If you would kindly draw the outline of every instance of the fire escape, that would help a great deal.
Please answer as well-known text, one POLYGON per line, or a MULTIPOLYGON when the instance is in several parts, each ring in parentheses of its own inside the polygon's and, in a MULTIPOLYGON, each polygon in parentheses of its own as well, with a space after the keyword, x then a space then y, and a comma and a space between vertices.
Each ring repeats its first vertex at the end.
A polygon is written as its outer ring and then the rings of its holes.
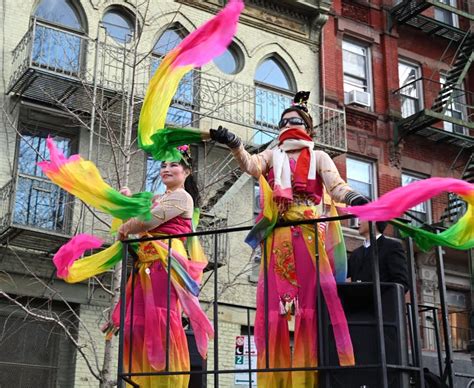
MULTIPOLYGON (((396 23, 399 27, 407 25, 422 31, 428 35, 442 38, 451 47, 457 47, 454 54, 449 71, 442 75, 440 81, 421 77, 402 86, 396 92, 400 97, 403 118, 396 123, 394 136, 396 144, 412 135, 422 136, 429 140, 437 143, 450 144, 459 147, 459 155, 467 155, 468 162, 463 168, 462 179, 472 182, 473 167, 472 154, 474 147, 474 124, 472 120, 474 105, 474 93, 463 85, 468 74, 472 79, 473 74, 474 50, 474 34, 472 26, 474 19, 474 14, 468 2, 463 3, 461 8, 453 7, 454 3, 431 0, 406 0, 399 3, 392 8, 390 13, 392 26, 396 23), (403 106, 416 86, 425 90, 425 108, 419 106, 404 113, 403 106), (429 94, 435 91, 434 98, 429 94)), ((459 198, 451 195, 448 207, 441 218, 442 223, 451 223, 459 219, 465 206, 459 198)))
MULTIPOLYGON (((472 121, 474 110, 474 92, 469 89, 474 73, 474 32, 473 28, 474 14, 473 3, 468 1, 434 0, 399 0, 390 10, 390 28, 397 24, 398 30, 403 30, 404 26, 421 31, 428 36, 436 38, 439 43, 447 46, 445 53, 452 53, 450 69, 444 74, 440 72, 439 79, 412 77, 395 92, 400 98, 402 119, 395 123, 394 137, 396 145, 414 135, 424 137, 427 141, 458 147, 457 156, 451 166, 451 170, 463 171, 460 178, 474 184, 474 125, 472 121), (424 108, 421 102, 413 103, 413 98, 420 98, 422 90, 424 98, 424 108), (470 83, 465 83, 466 78, 470 83)), ((467 207, 465 201, 453 194, 449 194, 446 208, 439 220, 434 220, 433 225, 426 225, 427 228, 441 231, 459 220, 465 212, 467 207)), ((452 360, 453 346, 450 340, 445 340, 445 351, 446 363, 444 369, 438 352, 440 374, 449 386, 453 386, 453 375, 452 360)), ((449 321, 445 287, 440 284, 439 289, 441 321, 445 338, 449 338, 448 327, 453 332, 449 321)), ((443 257, 446 252, 436 249, 438 282, 445 279, 443 257)), ((464 344, 471 339, 468 349, 473 350, 472 336, 467 329, 467 338, 462 339, 464 344)), ((472 249, 463 258, 473 263, 472 249)), ((449 62, 444 53, 440 61, 449 62)), ((474 290, 471 284, 471 299, 474 294, 474 290)))

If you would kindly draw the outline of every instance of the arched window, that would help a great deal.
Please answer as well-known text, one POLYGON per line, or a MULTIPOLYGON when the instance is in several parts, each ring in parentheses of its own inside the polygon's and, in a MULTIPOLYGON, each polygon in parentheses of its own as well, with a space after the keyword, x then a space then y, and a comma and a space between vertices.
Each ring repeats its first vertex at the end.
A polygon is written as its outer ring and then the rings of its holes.
POLYGON ((114 7, 106 11, 102 19, 102 23, 105 29, 107 34, 115 40, 120 43, 127 43, 131 41, 134 34, 135 27, 135 23, 132 16, 126 11, 122 7, 118 8, 114 7))
POLYGON ((243 55, 240 50, 235 44, 231 44, 224 53, 214 59, 214 64, 223 72, 227 74, 236 74, 242 69, 243 65, 243 55))
POLYGON ((72 29, 83 31, 83 27, 77 10, 72 6, 70 1, 66 0, 42 0, 34 13, 34 16, 54 24, 65 26, 72 29))
POLYGON ((32 60, 35 65, 55 72, 72 76, 77 76, 80 72, 80 68, 83 62, 84 49, 82 50, 84 38, 81 36, 85 30, 78 11, 68 0, 42 0, 33 14, 35 26, 35 33, 33 43, 32 60))
POLYGON ((274 56, 266 59, 258 66, 255 76, 255 100, 256 106, 255 110, 256 120, 256 124, 266 132, 260 130, 256 132, 253 141, 258 144, 263 144, 269 142, 276 136, 278 128, 277 126, 282 111, 291 104, 292 96, 295 89, 291 80, 292 78, 279 61, 274 56))
MULTIPOLYGON (((168 112, 167 119, 168 124, 184 127, 193 125, 193 119, 192 110, 194 91, 194 79, 195 73, 190 70, 183 78, 180 83, 168 112)), ((152 74, 155 72, 161 60, 168 52, 176 47, 184 38, 183 28, 176 26, 164 31, 154 46, 152 62, 151 66, 152 74)))

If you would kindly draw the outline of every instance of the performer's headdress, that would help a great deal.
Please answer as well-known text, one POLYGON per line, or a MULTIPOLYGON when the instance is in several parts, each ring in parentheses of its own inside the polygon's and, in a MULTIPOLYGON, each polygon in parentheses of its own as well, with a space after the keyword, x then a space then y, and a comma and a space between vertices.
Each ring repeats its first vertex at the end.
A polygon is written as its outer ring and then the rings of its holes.
POLYGON ((189 145, 185 144, 187 145, 182 145, 177 147, 177 149, 180 153, 182 157, 181 162, 182 160, 183 164, 190 168, 191 168, 192 164, 191 150, 189 145))
POLYGON ((309 113, 307 105, 310 93, 309 91, 300 91, 295 94, 291 106, 286 109, 282 112, 281 118, 287 113, 292 111, 296 111, 301 116, 305 123, 306 128, 310 135, 313 135, 313 119, 309 113))

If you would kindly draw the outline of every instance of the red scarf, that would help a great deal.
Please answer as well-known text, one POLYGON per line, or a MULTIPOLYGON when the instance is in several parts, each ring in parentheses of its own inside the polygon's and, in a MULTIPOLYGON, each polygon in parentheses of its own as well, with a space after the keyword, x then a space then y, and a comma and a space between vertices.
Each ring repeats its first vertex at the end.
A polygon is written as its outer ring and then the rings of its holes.
MULTIPOLYGON (((310 149, 303 146, 298 157, 295 169, 293 176, 293 182, 294 188, 296 192, 301 191, 307 188, 308 178, 308 174, 310 166, 310 149)), ((294 128, 290 128, 280 134, 279 139, 279 146, 283 145, 286 140, 298 140, 313 141, 310 135, 304 132, 299 129, 294 128)))

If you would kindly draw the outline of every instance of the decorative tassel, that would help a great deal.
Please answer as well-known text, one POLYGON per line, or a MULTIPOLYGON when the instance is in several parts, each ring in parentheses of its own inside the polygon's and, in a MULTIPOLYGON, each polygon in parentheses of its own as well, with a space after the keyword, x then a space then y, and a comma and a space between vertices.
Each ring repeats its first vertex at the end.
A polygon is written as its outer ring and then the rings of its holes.
POLYGON ((280 311, 280 315, 286 315, 286 312, 284 304, 282 300, 280 299, 279 303, 280 311))

